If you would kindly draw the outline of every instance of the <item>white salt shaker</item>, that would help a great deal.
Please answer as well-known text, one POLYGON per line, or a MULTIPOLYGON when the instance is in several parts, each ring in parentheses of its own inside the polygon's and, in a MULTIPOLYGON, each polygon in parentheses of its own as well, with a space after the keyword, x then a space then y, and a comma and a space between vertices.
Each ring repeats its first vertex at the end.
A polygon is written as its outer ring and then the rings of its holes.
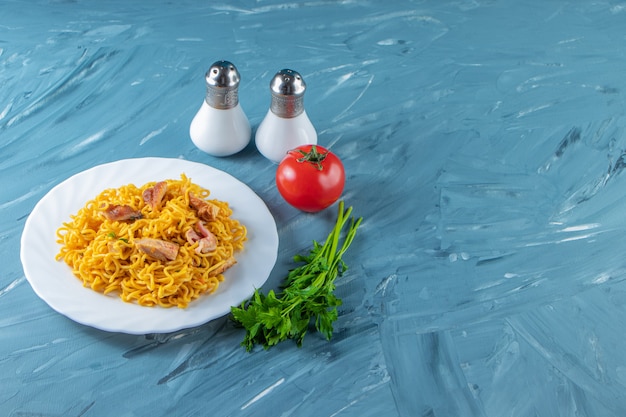
POLYGON ((237 153, 247 146, 251 138, 251 126, 239 102, 238 95, 238 90, 240 79, 240 74, 234 65, 227 61, 222 60, 214 63, 206 73, 205 77, 207 89, 205 99, 190 125, 190 136, 194 144, 201 150, 213 156, 227 156, 237 153))
POLYGON ((256 147, 262 155, 275 163, 279 163, 289 151, 300 145, 317 144, 317 134, 315 129, 308 117, 304 108, 303 100, 306 87, 304 80, 298 72, 288 69, 283 69, 276 74, 270 82, 271 102, 270 108, 257 130, 255 138, 256 147))

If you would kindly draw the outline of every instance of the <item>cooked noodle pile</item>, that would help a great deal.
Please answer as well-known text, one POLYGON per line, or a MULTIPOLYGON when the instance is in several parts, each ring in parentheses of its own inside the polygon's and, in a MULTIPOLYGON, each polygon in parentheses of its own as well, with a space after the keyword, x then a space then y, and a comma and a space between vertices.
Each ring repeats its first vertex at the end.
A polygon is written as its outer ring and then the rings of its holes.
POLYGON ((139 188, 131 184, 115 189, 107 189, 90 201, 57 230, 58 242, 63 246, 55 259, 65 261, 84 285, 104 294, 117 293, 125 302, 134 302, 143 306, 154 306, 186 308, 191 301, 206 293, 214 292, 223 278, 223 272, 235 263, 235 252, 241 250, 246 239, 246 227, 230 217, 232 211, 226 202, 208 198, 210 192, 193 183, 183 174, 180 179, 148 183, 139 188))

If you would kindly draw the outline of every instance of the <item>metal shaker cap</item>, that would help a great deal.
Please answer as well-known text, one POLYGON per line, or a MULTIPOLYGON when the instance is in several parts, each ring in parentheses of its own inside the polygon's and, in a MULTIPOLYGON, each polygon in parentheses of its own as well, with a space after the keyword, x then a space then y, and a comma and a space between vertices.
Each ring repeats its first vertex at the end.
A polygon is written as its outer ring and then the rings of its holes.
POLYGON ((282 69, 274 76, 270 83, 270 88, 272 99, 270 108, 273 113, 280 117, 287 118, 292 118, 301 114, 304 110, 303 99, 306 88, 306 84, 304 80, 298 72, 288 69, 282 69))
POLYGON ((205 77, 207 89, 205 99, 206 103, 210 106, 217 109, 227 109, 234 108, 238 103, 238 88, 240 80, 240 75, 236 67, 229 61, 221 60, 214 63, 205 74, 205 77))

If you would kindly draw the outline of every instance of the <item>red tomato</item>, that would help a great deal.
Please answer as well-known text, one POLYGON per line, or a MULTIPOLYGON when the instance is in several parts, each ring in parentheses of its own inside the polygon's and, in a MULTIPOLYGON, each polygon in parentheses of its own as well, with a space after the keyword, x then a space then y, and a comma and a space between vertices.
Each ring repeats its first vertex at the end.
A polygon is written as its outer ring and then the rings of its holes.
POLYGON ((342 193, 345 182, 345 172, 342 162, 336 155, 319 145, 302 145, 288 152, 277 168, 276 177, 276 184, 280 193, 289 204, 303 211, 310 212, 316 212, 324 209, 338 200, 342 193))

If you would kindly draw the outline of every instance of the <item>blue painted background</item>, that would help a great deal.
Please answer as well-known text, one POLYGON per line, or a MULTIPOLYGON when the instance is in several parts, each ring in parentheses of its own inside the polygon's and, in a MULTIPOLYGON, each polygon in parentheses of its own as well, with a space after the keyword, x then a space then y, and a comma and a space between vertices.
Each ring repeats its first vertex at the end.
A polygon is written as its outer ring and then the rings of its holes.
POLYGON ((276 0, 217 2, 183 1, 1 1, 0 6, 0 249, 0 414, 8 416, 440 416, 622 416, 626 414, 626 239, 626 137, 625 131, 626 3, 615 1, 342 1, 281 2, 276 0), (261 195, 277 220, 280 242, 278 261, 264 289, 276 288, 296 254, 307 250, 313 239, 323 240, 334 220, 335 208, 311 216, 287 206, 274 187, 275 168, 252 145, 233 157, 215 159, 195 149, 188 135, 189 124, 204 98, 204 72, 218 58, 233 61, 241 73, 240 102, 255 129, 269 108, 269 79, 282 67, 299 71, 308 83, 305 106, 323 144, 343 158, 348 178, 343 199, 366 219, 345 259, 350 268, 336 289, 343 302, 332 342, 309 333, 301 350, 289 341, 270 350, 247 353, 239 344, 244 335, 225 318, 172 334, 135 336, 108 333, 79 325, 54 312, 35 295, 24 276, 19 259, 21 231, 32 208, 49 189, 71 175, 98 164, 131 157, 162 156, 198 161, 231 173, 261 195))

